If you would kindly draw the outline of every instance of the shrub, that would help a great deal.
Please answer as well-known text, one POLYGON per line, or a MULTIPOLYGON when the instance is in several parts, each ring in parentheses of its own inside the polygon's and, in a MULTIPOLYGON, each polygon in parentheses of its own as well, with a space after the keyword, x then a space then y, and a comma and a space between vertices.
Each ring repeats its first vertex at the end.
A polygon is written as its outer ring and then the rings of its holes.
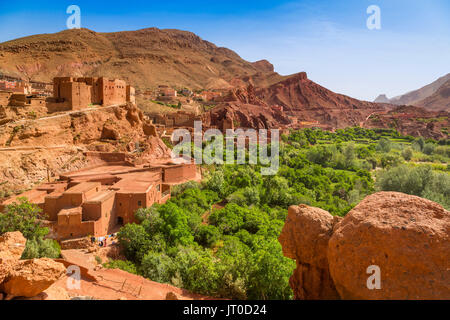
POLYGON ((388 191, 396 191, 418 196, 423 197, 441 204, 446 208, 450 208, 450 203, 448 199, 450 199, 450 176, 446 173, 441 173, 433 172, 431 167, 427 166, 409 167, 405 165, 401 165, 379 173, 377 180, 377 186, 379 190, 388 191))
POLYGON ((140 268, 142 274, 146 277, 154 281, 162 283, 170 283, 171 279, 175 274, 175 266, 170 257, 163 253, 149 252, 143 257, 142 262, 140 268))
POLYGON ((22 259, 47 258, 55 259, 60 258, 61 249, 57 241, 49 239, 44 239, 39 238, 35 239, 27 240, 26 246, 21 258, 22 259))
POLYGON ((433 143, 426 143, 423 148, 423 153, 429 155, 430 155, 434 152, 435 148, 435 144, 433 143))
POLYGON ((138 273, 136 267, 131 261, 115 260, 111 260, 108 262, 103 264, 104 267, 110 269, 120 269, 127 272, 134 274, 136 274, 138 273))
POLYGON ((376 149, 379 151, 386 153, 390 152, 392 145, 391 141, 387 138, 384 138, 384 137, 380 139, 377 145, 376 149))
POLYGON ((413 151, 411 147, 406 147, 408 148, 403 149, 401 154, 403 158, 407 161, 411 160, 413 153, 413 151))

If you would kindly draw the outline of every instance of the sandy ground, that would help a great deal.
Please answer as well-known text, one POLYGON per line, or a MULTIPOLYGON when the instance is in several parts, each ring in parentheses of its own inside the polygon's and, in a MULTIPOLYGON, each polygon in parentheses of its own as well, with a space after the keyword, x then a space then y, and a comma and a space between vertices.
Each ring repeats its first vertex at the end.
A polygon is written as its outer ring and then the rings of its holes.
MULTIPOLYGON (((117 269, 109 269, 103 268, 96 263, 95 257, 99 253, 89 253, 84 249, 73 249, 71 250, 62 250, 62 256, 66 267, 70 265, 76 265, 80 267, 81 271, 81 279, 79 289, 75 288, 71 288, 72 279, 65 276, 60 279, 50 288, 49 292, 56 292, 66 290, 70 297, 91 297, 97 300, 166 300, 167 293, 174 293, 179 300, 210 300, 211 298, 191 293, 187 291, 167 284, 163 284, 152 281, 140 276, 136 275, 117 269)), ((53 300, 59 297, 51 296, 53 300)))

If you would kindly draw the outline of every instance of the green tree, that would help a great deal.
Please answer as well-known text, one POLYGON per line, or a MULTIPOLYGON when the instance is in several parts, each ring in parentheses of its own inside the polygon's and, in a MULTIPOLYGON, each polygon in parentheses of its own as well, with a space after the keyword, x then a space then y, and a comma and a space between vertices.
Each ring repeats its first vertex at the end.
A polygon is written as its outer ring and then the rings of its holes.
POLYGON ((268 300, 285 300, 292 299, 293 294, 289 284, 289 279, 295 267, 295 262, 283 256, 281 250, 281 246, 275 238, 264 243, 254 254, 254 267, 250 275, 248 294, 249 299, 268 300))
POLYGON ((134 224, 128 224, 121 228, 118 234, 118 240, 124 251, 125 256, 130 260, 135 262, 140 263, 145 254, 147 253, 151 246, 151 240, 144 227, 145 226, 134 224))
POLYGON ((143 257, 140 269, 142 274, 146 277, 154 281, 162 283, 170 283, 172 278, 175 274, 175 265, 170 257, 163 253, 149 252, 143 257))
POLYGON ((49 233, 48 227, 44 227, 42 220, 44 217, 41 213, 42 211, 39 207, 31 203, 25 198, 19 198, 18 201, 10 205, 6 206, 4 214, 0 213, 0 235, 9 232, 20 231, 26 239, 37 239, 42 238, 49 233))
POLYGON ((166 238, 168 244, 172 246, 179 244, 187 245, 193 242, 192 230, 189 226, 189 215, 182 209, 173 202, 169 201, 166 205, 162 206, 159 210, 160 216, 162 220, 161 231, 166 238))

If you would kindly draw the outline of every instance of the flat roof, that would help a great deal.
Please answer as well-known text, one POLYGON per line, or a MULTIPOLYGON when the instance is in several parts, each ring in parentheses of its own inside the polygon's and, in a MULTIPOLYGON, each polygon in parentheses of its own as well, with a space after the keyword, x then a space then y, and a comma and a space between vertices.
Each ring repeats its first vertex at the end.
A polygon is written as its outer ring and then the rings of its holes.
POLYGON ((121 180, 111 187, 115 189, 118 189, 118 193, 145 193, 149 191, 152 186, 162 183, 161 174, 158 172, 141 172, 137 173, 132 173, 120 175, 121 180))
POLYGON ((107 200, 113 196, 117 192, 113 190, 103 190, 101 191, 100 191, 87 200, 85 203, 96 203, 103 202, 107 200))
POLYGON ((66 190, 65 193, 82 193, 90 190, 97 187, 101 187, 101 183, 99 182, 83 182, 66 190))

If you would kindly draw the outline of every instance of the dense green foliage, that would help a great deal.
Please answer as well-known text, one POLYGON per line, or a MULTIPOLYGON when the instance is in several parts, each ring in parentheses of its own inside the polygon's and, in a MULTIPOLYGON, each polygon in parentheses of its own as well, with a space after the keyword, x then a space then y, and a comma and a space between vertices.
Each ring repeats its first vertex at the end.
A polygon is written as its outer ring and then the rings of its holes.
POLYGON ((450 175, 442 172, 434 172, 430 166, 408 167, 410 166, 403 165, 386 170, 380 173, 377 182, 380 190, 391 191, 397 191, 426 198, 439 203, 448 209, 450 209, 450 175))
POLYGON ((27 240, 26 247, 22 255, 22 259, 43 258, 41 257, 56 258, 60 257, 60 249, 59 245, 56 241, 44 238, 49 232, 48 228, 43 226, 42 219, 44 218, 41 214, 41 209, 24 198, 20 198, 18 203, 14 203, 7 206, 4 213, 0 213, 0 235, 7 232, 20 231, 27 240))
POLYGON ((448 155, 449 149, 447 144, 401 136, 393 130, 369 130, 358 128, 350 128, 333 132, 309 129, 301 130, 282 137, 283 142, 280 149, 280 168, 275 176, 261 176, 259 165, 244 165, 204 166, 209 173, 201 184, 191 182, 174 188, 171 201, 164 205, 158 205, 136 212, 136 218, 141 223, 124 226, 119 233, 119 239, 129 260, 126 267, 135 266, 137 272, 153 280, 178 286, 199 293, 213 296, 240 299, 287 299, 293 296, 288 281, 295 265, 293 261, 284 257, 277 239, 282 229, 289 205, 302 203, 322 208, 335 215, 343 216, 367 195, 379 190, 394 190, 422 196, 447 206, 449 195, 448 155), (375 185, 375 170, 380 171, 375 185))

